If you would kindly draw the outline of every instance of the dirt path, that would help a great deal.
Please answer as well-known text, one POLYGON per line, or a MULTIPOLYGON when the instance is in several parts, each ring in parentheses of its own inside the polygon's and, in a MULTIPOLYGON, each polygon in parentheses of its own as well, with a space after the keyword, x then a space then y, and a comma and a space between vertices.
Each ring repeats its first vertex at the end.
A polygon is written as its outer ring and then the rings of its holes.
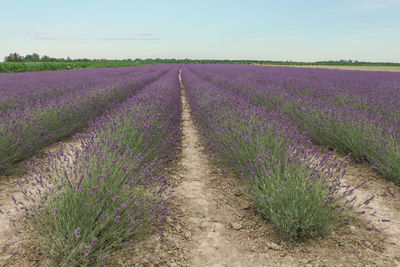
POLYGON ((209 185, 214 178, 208 157, 204 152, 200 139, 199 133, 194 124, 190 114, 190 108, 185 96, 185 92, 183 88, 182 93, 183 139, 180 171, 179 175, 184 178, 182 182, 176 190, 176 194, 186 214, 185 223, 190 227, 184 234, 191 240, 191 247, 187 257, 191 266, 249 266, 253 256, 243 252, 240 244, 234 242, 233 238, 242 227, 240 223, 232 220, 233 215, 229 209, 218 206, 218 201, 222 196, 209 185), (237 230, 230 228, 232 224, 237 230))
POLYGON ((12 261, 14 254, 19 253, 21 249, 21 243, 22 245, 25 239, 20 236, 16 236, 13 234, 14 228, 10 222, 9 218, 13 218, 17 219, 17 212, 14 207, 14 204, 11 198, 12 194, 13 195, 18 197, 20 195, 19 191, 19 187, 16 181, 16 179, 20 178, 20 174, 23 170, 25 166, 18 166, 13 170, 16 174, 9 175, 5 176, 0 176, 0 208, 4 214, 0 214, 0 266, 9 266, 12 261), (8 214, 6 217, 4 213, 8 214))
POLYGON ((371 169, 367 163, 358 163, 352 160, 351 160, 347 169, 347 173, 343 179, 343 183, 348 185, 355 186, 362 183, 365 178, 367 181, 356 193, 359 203, 362 203, 368 199, 374 197, 365 210, 367 213, 362 217, 367 223, 367 229, 377 231, 381 231, 386 245, 382 255, 391 259, 397 259, 397 266, 400 266, 400 187, 382 177, 371 169), (385 221, 390 219, 390 222, 385 221))

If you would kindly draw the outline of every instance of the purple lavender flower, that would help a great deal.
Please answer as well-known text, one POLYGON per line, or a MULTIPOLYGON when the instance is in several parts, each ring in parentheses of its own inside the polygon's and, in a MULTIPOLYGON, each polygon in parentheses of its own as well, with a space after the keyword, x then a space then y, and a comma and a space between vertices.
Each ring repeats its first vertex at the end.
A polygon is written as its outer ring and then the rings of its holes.
POLYGON ((81 231, 80 227, 77 227, 75 231, 75 235, 76 239, 79 239, 81 235, 81 231))

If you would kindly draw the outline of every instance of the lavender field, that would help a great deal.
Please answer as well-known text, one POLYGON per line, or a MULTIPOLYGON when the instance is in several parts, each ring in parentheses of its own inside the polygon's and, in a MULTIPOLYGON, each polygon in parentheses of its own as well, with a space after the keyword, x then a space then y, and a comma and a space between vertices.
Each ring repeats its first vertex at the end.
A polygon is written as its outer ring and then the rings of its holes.
POLYGON ((400 73, 372 72, 258 66, 189 64, 185 65, 161 65, 81 70, 0 74, 0 189, 3 193, 0 199, 0 223, 6 226, 0 229, 0 251, 14 257, 0 256, 6 265, 49 266, 141 266, 141 260, 150 258, 160 266, 210 266, 221 263, 255 266, 294 265, 309 257, 318 265, 334 266, 322 259, 343 255, 343 263, 390 265, 400 257, 399 249, 389 244, 399 244, 400 142, 400 73), (36 254, 27 248, 23 237, 27 237, 41 253, 36 254), (18 164, 23 165, 23 175, 12 173, 18 164), (302 250, 291 259, 280 255, 302 250), (342 241, 336 253, 331 254, 331 246, 342 241), (206 255, 220 255, 216 263, 206 255), (230 253, 240 255, 229 263, 230 253), (47 149, 46 156, 38 157, 38 153, 47 149), (54 150, 48 148, 60 141, 54 150), (120 263, 122 258, 131 263, 120 263))
POLYGON ((142 87, 158 78, 167 71, 168 67, 146 67, 142 68, 129 68, 92 70, 43 72, 38 75, 29 73, 7 74, 1 74, 0 85, 0 170, 12 163, 27 157, 35 150, 74 133, 86 126, 89 120, 102 114, 110 105, 121 101, 125 98, 136 93, 142 87))

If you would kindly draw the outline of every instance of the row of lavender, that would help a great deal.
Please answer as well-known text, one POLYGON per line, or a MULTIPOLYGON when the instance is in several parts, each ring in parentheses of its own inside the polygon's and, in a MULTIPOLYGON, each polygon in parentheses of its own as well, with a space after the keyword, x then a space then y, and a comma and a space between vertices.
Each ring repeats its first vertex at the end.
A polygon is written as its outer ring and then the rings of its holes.
POLYGON ((4 112, 9 109, 18 109, 37 104, 41 104, 48 101, 76 91, 85 90, 92 90, 118 83, 120 80, 125 81, 127 76, 135 76, 158 70, 153 66, 148 66, 144 67, 114 68, 92 69, 87 69, 64 71, 65 70, 56 71, 16 73, 0 74, 0 111, 4 112))
POLYGON ((396 73, 305 69, 276 67, 236 66, 195 66, 193 70, 204 78, 222 87, 250 100, 254 104, 263 106, 271 110, 277 110, 291 118, 301 130, 305 131, 312 140, 317 144, 334 149, 343 154, 351 154, 354 159, 369 162, 374 169, 396 183, 400 185, 400 75, 396 73))
POLYGON ((35 230, 33 235, 44 248, 51 265, 60 266, 84 266, 104 262, 104 258, 113 251, 128 247, 148 232, 159 230, 169 214, 172 189, 168 186, 168 178, 159 175, 164 165, 175 156, 181 139, 180 124, 181 103, 177 67, 173 67, 158 80, 148 85, 134 96, 113 107, 100 117, 91 122, 85 134, 76 135, 75 142, 80 145, 69 148, 63 146, 49 157, 48 162, 32 168, 32 174, 27 176, 21 183, 24 200, 15 200, 16 207, 23 210, 28 222, 32 222, 35 230), (35 191, 29 188, 33 183, 36 187, 35 191))
POLYGON ((168 70, 170 66, 147 66, 139 68, 123 68, 73 71, 69 72, 63 71, 44 72, 39 74, 26 73, 18 74, 2 74, 0 82, 0 94, 2 94, 0 108, 0 169, 4 169, 14 162, 27 157, 35 150, 69 135, 86 126, 88 121, 102 114, 109 106, 135 94, 142 87, 157 79, 168 70))
POLYGON ((353 207, 355 200, 353 195, 354 189, 347 188, 343 189, 340 180, 345 172, 346 162, 335 159, 331 153, 320 153, 314 149, 309 139, 297 129, 296 125, 287 117, 276 111, 269 111, 263 107, 253 105, 247 98, 241 97, 229 90, 225 90, 203 79, 191 71, 192 67, 184 67, 183 72, 183 81, 193 117, 201 129, 209 148, 240 175, 248 181, 250 196, 260 214, 274 225, 283 238, 290 241, 319 236, 329 232, 345 218, 345 210, 353 207), (343 198, 347 198, 347 202, 342 202, 343 198))

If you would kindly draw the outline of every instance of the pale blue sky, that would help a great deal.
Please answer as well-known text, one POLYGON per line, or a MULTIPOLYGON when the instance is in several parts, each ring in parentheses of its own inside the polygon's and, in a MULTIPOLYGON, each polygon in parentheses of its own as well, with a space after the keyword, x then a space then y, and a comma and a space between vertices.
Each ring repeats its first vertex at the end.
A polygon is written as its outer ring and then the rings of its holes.
POLYGON ((231 0, 171 0, 167 1, 155 0, 115 0, 103 1, 85 0, 75 1, 35 0, 0 0, 0 59, 14 51, 23 55, 35 52, 55 57, 120 58, 157 58, 231 59, 295 60, 300 61, 312 61, 334 59, 355 59, 365 61, 383 61, 400 62, 400 0, 295 0, 291 1, 231 0))

